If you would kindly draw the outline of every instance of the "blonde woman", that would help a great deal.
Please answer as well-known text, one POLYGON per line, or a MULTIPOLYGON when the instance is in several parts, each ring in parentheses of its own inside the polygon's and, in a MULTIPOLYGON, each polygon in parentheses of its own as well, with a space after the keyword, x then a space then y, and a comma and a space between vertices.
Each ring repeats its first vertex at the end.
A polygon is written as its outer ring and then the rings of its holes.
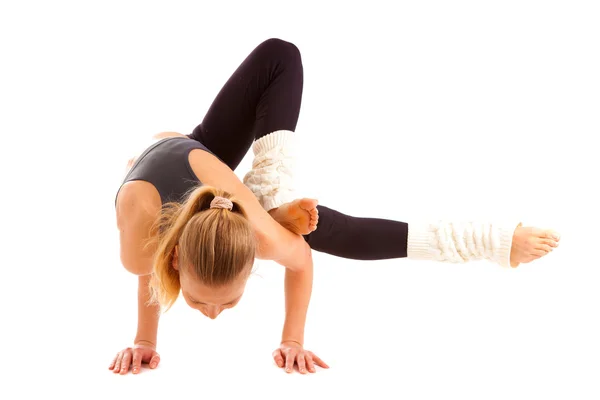
POLYGON ((303 84, 303 69, 300 53, 293 44, 275 38, 262 43, 249 54, 220 91, 202 122, 188 135, 169 132, 156 135, 157 141, 131 162, 116 198, 117 225, 120 231, 121 260, 127 271, 139 276, 138 305, 138 329, 132 345, 117 353, 109 367, 115 373, 139 372, 143 363, 155 369, 161 359, 156 351, 159 314, 168 310, 180 294, 189 306, 214 319, 224 310, 235 306, 241 299, 255 259, 272 260, 285 267, 285 319, 280 346, 272 353, 275 363, 290 373, 296 365, 300 373, 315 372, 317 366, 328 368, 325 362, 304 347, 304 326, 312 288, 312 250, 352 259, 371 260, 398 258, 460 262, 485 259, 508 268, 532 261, 545 255, 558 245, 559 237, 554 231, 522 226, 519 222, 503 224, 434 221, 420 225, 391 220, 352 217, 318 204, 315 199, 295 199, 293 187, 293 140, 300 109, 303 84), (252 168, 241 182, 233 172, 251 147, 254 155, 252 168))

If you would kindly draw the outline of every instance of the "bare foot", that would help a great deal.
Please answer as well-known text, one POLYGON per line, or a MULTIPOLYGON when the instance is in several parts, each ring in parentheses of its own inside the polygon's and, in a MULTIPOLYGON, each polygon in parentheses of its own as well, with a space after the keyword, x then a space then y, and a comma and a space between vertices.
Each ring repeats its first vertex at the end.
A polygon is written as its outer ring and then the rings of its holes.
POLYGON ((318 201, 314 199, 303 198, 295 200, 289 203, 284 204, 277 208, 269 211, 269 214, 278 222, 287 229, 296 234, 303 235, 308 234, 316 229, 318 222, 318 212, 317 208, 318 201))
POLYGON ((510 263, 511 267, 516 267, 521 263, 527 263, 542 257, 550 253, 554 248, 558 247, 558 243, 560 239, 560 235, 556 232, 552 230, 548 230, 532 227, 522 227, 520 223, 514 232, 510 258, 510 263))

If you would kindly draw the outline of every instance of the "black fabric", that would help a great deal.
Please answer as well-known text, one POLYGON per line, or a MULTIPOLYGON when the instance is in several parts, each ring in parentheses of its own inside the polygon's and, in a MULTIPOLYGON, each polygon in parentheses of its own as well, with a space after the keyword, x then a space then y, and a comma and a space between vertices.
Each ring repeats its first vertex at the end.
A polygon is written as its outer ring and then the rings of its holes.
POLYGON ((173 137, 163 139, 154 144, 144 151, 138 158, 124 179, 123 184, 130 181, 140 180, 148 182, 155 186, 159 193, 163 204, 170 201, 181 202, 185 194, 192 188, 201 184, 191 168, 188 157, 189 153, 194 149, 200 149, 210 152, 203 144, 185 137, 173 137))
POLYGON ((202 143, 228 165, 234 171, 250 148, 254 140, 278 130, 295 131, 300 110, 303 87, 303 67, 300 53, 297 47, 291 43, 278 39, 269 39, 260 44, 249 54, 224 85, 214 100, 201 123, 187 136, 202 143))
MULTIPOLYGON (((212 153, 234 170, 247 153, 254 141, 269 133, 279 130, 295 131, 300 111, 303 87, 303 70, 300 52, 294 44, 278 39, 269 39, 255 48, 235 71, 215 98, 202 122, 188 136, 191 140, 180 138, 163 142, 151 148, 139 159, 126 180, 141 179, 153 183, 161 194, 161 198, 177 198, 194 184, 199 184, 189 166, 188 155, 191 148, 203 148, 212 153)), ((382 219, 352 217, 319 204, 319 222, 317 230, 304 237, 312 249, 340 257, 361 260, 373 260, 406 257, 407 251, 408 223, 382 219)))

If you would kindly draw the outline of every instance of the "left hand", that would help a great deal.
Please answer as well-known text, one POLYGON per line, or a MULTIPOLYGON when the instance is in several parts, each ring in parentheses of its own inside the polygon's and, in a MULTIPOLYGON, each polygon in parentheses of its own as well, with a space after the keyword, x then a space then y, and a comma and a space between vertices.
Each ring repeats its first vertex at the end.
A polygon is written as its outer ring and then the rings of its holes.
POLYGON ((281 368, 285 367, 286 373, 291 373, 294 368, 294 364, 298 365, 299 372, 303 374, 307 374, 307 371, 312 373, 316 372, 315 364, 323 368, 329 368, 329 366, 313 353, 310 351, 303 349, 303 346, 299 343, 291 341, 285 341, 272 353, 275 363, 281 368))

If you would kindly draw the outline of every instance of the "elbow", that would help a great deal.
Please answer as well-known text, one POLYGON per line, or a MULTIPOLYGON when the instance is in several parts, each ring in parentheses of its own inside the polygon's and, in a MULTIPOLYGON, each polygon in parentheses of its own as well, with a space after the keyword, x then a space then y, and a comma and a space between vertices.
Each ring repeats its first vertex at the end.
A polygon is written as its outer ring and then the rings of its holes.
POLYGON ((268 240, 267 235, 255 230, 256 250, 255 254, 255 258, 262 260, 274 260, 274 249, 272 245, 272 241, 268 240))
POLYGON ((150 275, 152 271, 148 266, 148 263, 136 261, 126 257, 122 253, 121 258, 121 262, 125 269, 129 272, 137 276, 143 276, 150 275))
POLYGON ((302 241, 300 249, 300 253, 297 258, 298 262, 294 265, 288 269, 295 272, 307 272, 312 271, 313 267, 312 251, 310 247, 306 241, 301 237, 300 237, 302 241))
POLYGON ((269 260, 274 261, 292 271, 299 272, 306 270, 311 269, 313 264, 311 248, 301 235, 291 235, 284 238, 274 239, 265 235, 257 235, 258 240, 257 245, 256 258, 263 260, 269 260))
POLYGON ((287 270, 295 272, 303 272, 312 270, 313 265, 312 252, 310 247, 302 236, 297 236, 297 238, 294 242, 285 258, 281 259, 278 263, 284 266, 287 270))

